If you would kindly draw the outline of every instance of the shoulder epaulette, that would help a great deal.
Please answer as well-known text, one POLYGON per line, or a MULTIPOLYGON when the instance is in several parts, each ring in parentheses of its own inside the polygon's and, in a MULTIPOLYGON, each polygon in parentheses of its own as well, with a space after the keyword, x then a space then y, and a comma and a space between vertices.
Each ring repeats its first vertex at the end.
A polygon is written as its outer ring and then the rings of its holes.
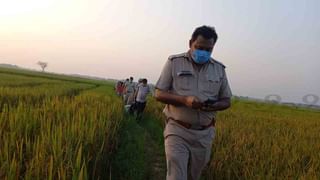
POLYGON ((172 60, 183 57, 183 58, 187 58, 187 57, 186 53, 182 53, 178 54, 169 56, 169 58, 167 59, 172 60))
POLYGON ((224 68, 226 68, 226 66, 222 63, 214 59, 211 59, 210 62, 214 64, 218 64, 222 66, 224 68))

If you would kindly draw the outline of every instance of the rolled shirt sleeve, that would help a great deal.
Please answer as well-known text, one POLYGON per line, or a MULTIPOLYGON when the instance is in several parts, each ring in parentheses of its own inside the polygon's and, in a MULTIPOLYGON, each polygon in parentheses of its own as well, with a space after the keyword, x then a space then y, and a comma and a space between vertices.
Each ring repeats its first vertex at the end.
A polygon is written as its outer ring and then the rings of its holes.
POLYGON ((168 59, 163 68, 160 76, 156 84, 155 88, 160 90, 167 91, 171 89, 172 87, 173 78, 172 73, 172 61, 169 59, 168 59))
POLYGON ((226 74, 225 70, 224 72, 223 70, 224 75, 222 80, 221 85, 219 92, 219 99, 226 98, 231 98, 232 96, 231 88, 230 88, 226 74))

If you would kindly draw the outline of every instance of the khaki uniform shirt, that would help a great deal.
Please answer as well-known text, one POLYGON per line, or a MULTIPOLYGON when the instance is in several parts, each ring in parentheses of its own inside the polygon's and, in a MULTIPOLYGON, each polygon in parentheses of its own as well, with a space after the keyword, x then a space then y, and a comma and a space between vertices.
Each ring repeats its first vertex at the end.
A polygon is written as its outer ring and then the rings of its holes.
MULTIPOLYGON (((196 96, 203 102, 209 99, 216 100, 223 98, 230 98, 232 95, 228 82, 225 70, 225 66, 221 63, 211 58, 209 62, 198 67, 193 61, 188 52, 176 55, 174 55, 169 57, 156 84, 156 88, 160 90, 167 91, 174 94, 186 96, 196 96)), ((185 106, 175 106, 168 103, 163 111, 167 117, 171 117, 177 120, 183 121, 196 126, 209 124, 215 116, 216 112, 207 112, 190 108, 185 106)))

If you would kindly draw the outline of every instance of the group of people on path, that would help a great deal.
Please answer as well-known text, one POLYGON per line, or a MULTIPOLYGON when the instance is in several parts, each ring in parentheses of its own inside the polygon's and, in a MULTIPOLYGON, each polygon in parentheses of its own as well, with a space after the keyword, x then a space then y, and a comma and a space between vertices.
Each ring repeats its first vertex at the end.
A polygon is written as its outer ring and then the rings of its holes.
POLYGON ((117 95, 123 98, 124 108, 125 106, 126 111, 133 115, 134 114, 136 114, 136 119, 139 120, 142 118, 142 114, 146 106, 147 100, 147 96, 150 92, 150 87, 149 87, 147 79, 144 78, 139 80, 138 82, 133 82, 134 78, 130 77, 124 81, 118 81, 115 88, 117 95))

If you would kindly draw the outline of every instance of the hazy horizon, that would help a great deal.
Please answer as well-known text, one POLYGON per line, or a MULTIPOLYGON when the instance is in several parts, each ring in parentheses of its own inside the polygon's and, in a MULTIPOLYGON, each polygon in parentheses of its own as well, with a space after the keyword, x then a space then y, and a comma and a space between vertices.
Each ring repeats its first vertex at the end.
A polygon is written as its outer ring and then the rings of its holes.
POLYGON ((219 38, 212 57, 225 64, 233 94, 237 95, 261 98, 271 94, 276 94, 282 97, 282 101, 301 102, 304 95, 311 94, 320 96, 320 73, 317 69, 320 65, 319 59, 320 55, 320 34, 320 12, 316 10, 320 5, 320 1, 312 0, 300 1, 296 0, 244 1, 227 0, 213 1, 208 0, 196 1, 169 0, 157 1, 138 0, 132 1, 72 0, 68 1, 58 0, 32 0, 25 2, 21 0, 0 1, 0 63, 7 63, 34 69, 40 69, 36 63, 40 61, 48 62, 47 71, 60 73, 89 75, 107 78, 123 79, 133 75, 136 80, 140 77, 148 78, 150 82, 155 83, 168 56, 187 51, 191 34, 196 27, 204 24, 214 26, 217 31, 219 38))

